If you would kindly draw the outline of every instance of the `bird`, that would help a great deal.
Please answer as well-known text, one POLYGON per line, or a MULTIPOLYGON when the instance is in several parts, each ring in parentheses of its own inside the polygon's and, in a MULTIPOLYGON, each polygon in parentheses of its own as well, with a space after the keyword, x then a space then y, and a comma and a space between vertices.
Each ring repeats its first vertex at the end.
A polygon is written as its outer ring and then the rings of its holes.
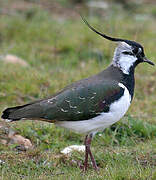
POLYGON ((53 123, 57 126, 66 128, 75 132, 82 134, 84 134, 85 138, 84 142, 85 148, 85 155, 84 162, 82 167, 83 171, 88 171, 88 165, 89 155, 91 160, 92 166, 96 171, 99 169, 97 165, 94 157, 91 150, 91 143, 93 138, 96 133, 102 131, 106 128, 110 126, 118 121, 124 116, 132 102, 134 93, 135 81, 134 73, 137 65, 145 62, 151 65, 155 65, 153 62, 146 58, 143 46, 135 41, 117 38, 109 36, 97 30, 92 26, 88 22, 83 16, 82 19, 89 29, 90 29, 97 34, 110 41, 117 43, 112 60, 109 66, 101 72, 84 79, 74 82, 63 89, 57 93, 49 97, 22 105, 5 109, 2 113, 1 118, 10 122, 22 120, 39 120, 48 122, 53 123))

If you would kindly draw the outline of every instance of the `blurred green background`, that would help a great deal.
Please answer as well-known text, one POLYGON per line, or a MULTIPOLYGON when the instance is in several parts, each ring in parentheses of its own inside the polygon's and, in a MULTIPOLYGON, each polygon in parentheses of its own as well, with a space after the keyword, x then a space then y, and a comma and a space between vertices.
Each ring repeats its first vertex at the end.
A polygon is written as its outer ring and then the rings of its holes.
MULTIPOLYGON (((37 99, 43 98, 51 95, 67 85, 75 81, 100 72, 110 64, 116 44, 103 39, 88 29, 81 19, 79 13, 86 17, 90 24, 100 31, 112 36, 133 40, 141 43, 144 47, 146 55, 149 59, 156 63, 156 0, 109 0, 104 1, 84 0, 0 0, 0 111, 9 106, 21 105, 37 99)), ((0 159, 6 163, 0 163, 1 179, 110 179, 123 180, 142 179, 156 179, 156 140, 156 69, 146 64, 142 64, 137 67, 135 75, 136 81, 135 96, 131 107, 127 114, 122 120, 106 130, 102 133, 96 135, 93 141, 92 149, 99 166, 100 170, 98 174, 90 169, 88 173, 82 176, 76 162, 83 161, 83 153, 74 152, 71 156, 64 156, 60 152, 65 146, 76 144, 83 144, 84 136, 56 127, 52 124, 42 122, 26 121, 15 122, 10 124, 5 125, 25 137, 30 139, 33 144, 34 148, 23 152, 16 149, 17 144, 7 145, 0 144, 0 159)), ((3 138, 3 132, 0 131, 0 137, 3 138)))

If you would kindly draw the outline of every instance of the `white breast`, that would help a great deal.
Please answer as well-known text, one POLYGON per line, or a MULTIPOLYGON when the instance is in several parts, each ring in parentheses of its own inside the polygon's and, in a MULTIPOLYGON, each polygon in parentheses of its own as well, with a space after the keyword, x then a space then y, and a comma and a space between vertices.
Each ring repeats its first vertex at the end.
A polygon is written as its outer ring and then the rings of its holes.
POLYGON ((118 121, 122 118, 127 111, 130 105, 131 99, 131 97, 127 88, 121 83, 117 84, 124 89, 124 94, 119 100, 112 103, 110 107, 110 111, 107 113, 102 113, 98 116, 89 120, 75 121, 60 121, 56 122, 56 125, 70 129, 79 133, 83 133, 87 134, 93 132, 93 133, 104 130, 106 128, 118 121))

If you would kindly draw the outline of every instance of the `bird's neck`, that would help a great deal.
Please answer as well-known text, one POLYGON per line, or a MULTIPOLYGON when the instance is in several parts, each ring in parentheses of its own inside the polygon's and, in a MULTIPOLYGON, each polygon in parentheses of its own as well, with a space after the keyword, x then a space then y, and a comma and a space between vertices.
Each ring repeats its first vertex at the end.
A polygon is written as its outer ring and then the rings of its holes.
POLYGON ((131 67, 130 72, 129 74, 125 74, 119 67, 115 66, 112 63, 107 69, 106 71, 108 71, 105 73, 109 75, 106 77, 106 74, 105 77, 106 78, 111 77, 112 79, 121 83, 127 88, 131 96, 131 100, 133 99, 134 91, 135 83, 134 72, 134 68, 132 68, 131 67))
POLYGON ((121 81, 121 83, 123 83, 127 88, 131 96, 131 101, 133 99, 134 91, 135 84, 134 71, 130 71, 130 73, 128 74, 124 74, 123 72, 123 77, 121 81))

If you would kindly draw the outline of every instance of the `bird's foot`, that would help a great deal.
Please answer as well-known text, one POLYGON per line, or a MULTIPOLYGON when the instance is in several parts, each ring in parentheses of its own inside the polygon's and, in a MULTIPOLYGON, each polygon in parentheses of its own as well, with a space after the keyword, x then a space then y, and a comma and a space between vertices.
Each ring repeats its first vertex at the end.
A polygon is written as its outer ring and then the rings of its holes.
POLYGON ((82 171, 84 174, 86 172, 88 168, 88 164, 83 163, 82 165, 80 162, 79 167, 82 171))
POLYGON ((87 172, 87 168, 84 166, 82 166, 81 169, 81 173, 86 173, 87 172))
POLYGON ((98 172, 100 168, 95 164, 92 163, 92 167, 93 165, 94 170, 98 172))
MULTIPOLYGON (((81 164, 80 161, 78 165, 79 167, 82 171, 82 172, 86 172, 88 169, 89 165, 84 163, 85 164, 81 164)), ((92 162, 91 164, 95 171, 97 172, 101 169, 97 166, 97 164, 92 162)))
MULTIPOLYGON (((82 165, 79 165, 79 166, 82 171, 82 173, 86 173, 88 169, 88 166, 84 165, 80 164, 82 165)), ((99 171, 100 168, 96 165, 97 166, 93 166, 93 167, 96 172, 100 172, 99 171)))

